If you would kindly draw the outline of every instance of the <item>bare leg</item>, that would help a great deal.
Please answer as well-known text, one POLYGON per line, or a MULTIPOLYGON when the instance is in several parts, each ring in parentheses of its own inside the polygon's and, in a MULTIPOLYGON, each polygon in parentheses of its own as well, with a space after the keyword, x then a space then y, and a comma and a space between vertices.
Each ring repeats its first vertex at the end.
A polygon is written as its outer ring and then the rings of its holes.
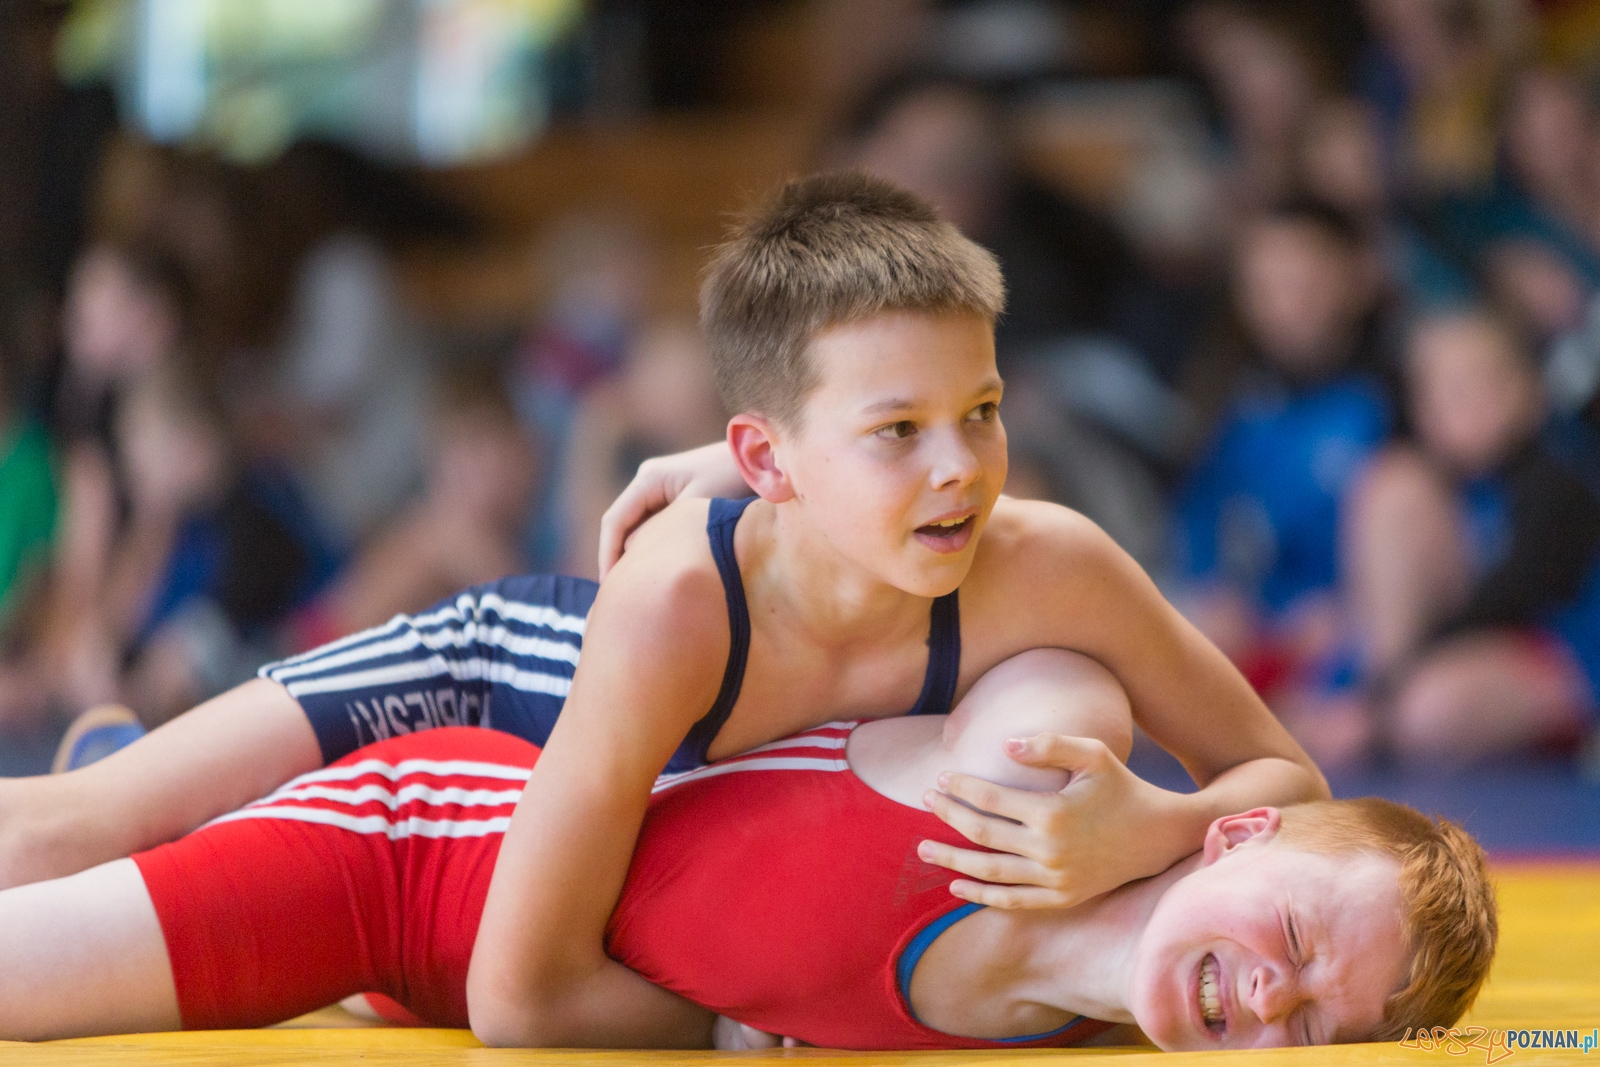
POLYGON ((0 888, 68 875, 178 838, 203 823, 263 795, 296 776, 321 767, 322 757, 314 732, 298 703, 279 684, 257 679, 240 686, 176 718, 130 746, 97 763, 64 775, 0 781, 0 888))
POLYGON ((1587 686, 1575 664, 1568 662, 1559 649, 1542 646, 1522 635, 1486 631, 1457 638, 1428 655, 1410 672, 1393 701, 1395 742, 1401 753, 1412 759, 1457 765, 1515 752, 1552 739, 1581 726, 1587 686))
POLYGON ((120 859, 62 879, 0 891, 0 1036, 5 1039, 35 1040, 104 1034, 173 1030, 181 1026, 175 987, 162 930, 140 873, 132 860, 120 859))
POLYGON ((1343 534, 1343 554, 1349 592, 1349 607, 1357 633, 1365 635, 1368 668, 1379 677, 1414 651, 1432 625, 1460 605, 1467 592, 1469 577, 1459 526, 1458 509, 1449 487, 1413 449, 1395 446, 1379 456, 1357 484, 1343 534))

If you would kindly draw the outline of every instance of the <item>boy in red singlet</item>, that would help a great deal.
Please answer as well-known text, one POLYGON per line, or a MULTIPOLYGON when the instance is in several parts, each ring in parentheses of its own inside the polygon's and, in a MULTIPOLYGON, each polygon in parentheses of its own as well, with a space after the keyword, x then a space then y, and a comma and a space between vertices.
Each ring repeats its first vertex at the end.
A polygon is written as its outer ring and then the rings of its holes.
MULTIPOLYGON (((716 761, 829 720, 943 711, 992 666, 1032 647, 1074 648, 1105 664, 1127 691, 1137 723, 1184 763, 1203 788, 1185 796, 1142 784, 1103 749, 1059 739, 1012 746, 1012 759, 1073 770, 1073 785, 1044 804, 995 795, 984 817, 956 802, 975 800, 972 781, 953 775, 932 809, 973 843, 1004 847, 1006 858, 929 839, 922 857, 961 874, 949 891, 970 901, 1009 908, 1061 908, 1170 867, 1222 814, 1327 796, 1321 776, 1227 661, 1164 601, 1146 575, 1097 528, 1065 508, 997 499, 1007 469, 992 332, 1004 298, 997 263, 913 196, 862 175, 826 175, 793 182, 738 228, 710 268, 702 315, 729 410, 728 440, 754 504, 678 500, 641 528, 588 611, 576 673, 556 680, 566 701, 524 793, 529 816, 514 818, 501 851, 468 984, 474 1029, 490 1044, 576 1045, 630 1039, 612 1027, 626 1019, 640 1043, 695 1035, 700 1010, 607 958, 603 939, 657 775, 665 768, 716 761)), ((296 700, 267 678, 131 747, 110 773, 26 795, 0 796, 0 864, 72 869, 159 843, 323 762, 318 740, 296 700), (16 846, 29 833, 51 844, 16 846)), ((374 723, 428 722, 428 694, 388 694, 374 723)), ((454 666, 451 679, 518 676, 512 665, 486 654, 454 666)), ((382 675, 414 677, 449 659, 455 636, 446 641, 382 675)))
MULTIPOLYGON (((1166 872, 1069 909, 1018 911, 964 904, 944 891, 952 874, 916 858, 921 838, 959 839, 919 805, 941 771, 954 766, 1041 790, 1061 786, 1061 773, 1019 767, 999 754, 1002 737, 1044 727, 1093 737, 1118 759, 1131 731, 1126 698, 1105 669, 1074 653, 1038 649, 1004 662, 977 683, 953 715, 827 725, 658 783, 607 944, 616 959, 697 1004, 693 1040, 663 1029, 659 1042, 690 1044, 778 1031, 818 1044, 863 1050, 1077 1044, 1114 1021, 1137 1022, 1164 1049, 1206 1049, 1378 1039, 1405 1028, 1454 1022, 1482 982, 1494 948, 1494 911, 1480 852, 1462 832, 1385 802, 1330 802, 1223 817, 1209 829, 1203 849, 1166 872)), ((508 734, 459 728, 416 734, 370 746, 170 845, 60 880, 0 892, 0 1037, 41 1037, 173 1027, 238 1027, 274 1022, 361 990, 380 990, 431 1023, 462 1026, 467 1020, 466 969, 500 841, 538 750, 508 734)), ((638 1041, 637 1023, 617 1019, 595 1039, 638 1041)))

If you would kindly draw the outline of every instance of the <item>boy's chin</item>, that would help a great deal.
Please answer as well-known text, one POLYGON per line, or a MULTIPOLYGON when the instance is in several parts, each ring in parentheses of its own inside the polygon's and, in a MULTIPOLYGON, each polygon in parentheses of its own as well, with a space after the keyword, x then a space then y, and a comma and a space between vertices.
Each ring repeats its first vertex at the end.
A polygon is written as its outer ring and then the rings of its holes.
POLYGON ((895 568, 893 573, 884 576, 887 581, 904 592, 919 597, 936 598, 949 594, 958 588, 971 568, 971 554, 964 554, 954 557, 945 557, 930 565, 895 568))

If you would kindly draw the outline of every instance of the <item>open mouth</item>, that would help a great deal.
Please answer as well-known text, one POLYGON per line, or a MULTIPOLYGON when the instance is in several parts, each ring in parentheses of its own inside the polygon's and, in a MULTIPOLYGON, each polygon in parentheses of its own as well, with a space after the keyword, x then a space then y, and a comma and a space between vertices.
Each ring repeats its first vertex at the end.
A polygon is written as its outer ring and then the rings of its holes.
POLYGON ((1226 1023, 1222 1004, 1220 967, 1214 955, 1208 953, 1201 962, 1196 991, 1196 999, 1201 1019, 1208 1030, 1219 1035, 1225 1031, 1226 1023))
POLYGON ((935 521, 916 528, 914 532, 916 539, 925 547, 937 553, 946 554, 959 552, 969 543, 976 524, 976 515, 969 514, 935 521))

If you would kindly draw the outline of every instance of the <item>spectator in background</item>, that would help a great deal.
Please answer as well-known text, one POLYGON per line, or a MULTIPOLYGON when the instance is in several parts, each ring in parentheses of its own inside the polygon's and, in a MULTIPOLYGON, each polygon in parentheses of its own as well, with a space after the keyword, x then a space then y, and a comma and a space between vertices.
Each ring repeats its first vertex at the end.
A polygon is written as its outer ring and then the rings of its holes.
POLYGON ((289 478, 266 465, 241 463, 224 429, 225 418, 192 369, 188 327, 192 288, 175 261, 138 250, 94 245, 73 273, 64 326, 65 369, 55 412, 65 454, 62 523, 41 631, 17 659, 18 669, 32 676, 35 711, 69 715, 108 702, 130 702, 151 724, 241 680, 272 650, 261 647, 277 617, 329 575, 335 560, 289 478))
POLYGON ((57 493, 52 445, 45 427, 20 403, 9 347, 0 348, 0 657, 4 654, 5 637, 24 602, 42 579, 55 533, 57 493))
POLYGON ((1526 29, 1520 4, 1478 0, 1363 0, 1371 39, 1356 74, 1360 95, 1372 105, 1382 126, 1391 175, 1409 192, 1424 195, 1481 188, 1491 180, 1496 150, 1496 106, 1505 68, 1521 45, 1526 29))
POLYGON ((33 636, 47 583, 47 570, 56 531, 57 487, 52 444, 45 429, 18 400, 10 348, 0 348, 0 727, 36 717, 45 704, 39 692, 41 680, 25 663, 17 663, 18 652, 33 636))
MULTIPOLYGON (((1557 72, 1530 68, 1512 77, 1499 124, 1500 165, 1491 177, 1469 188, 1449 190, 1417 204, 1414 215, 1433 248, 1467 277, 1484 273, 1492 296, 1509 301, 1541 342, 1572 327, 1573 308, 1600 284, 1600 235, 1596 221, 1600 207, 1600 185, 1590 168, 1597 127, 1593 107, 1573 78, 1557 72)), ((1464 286, 1455 299, 1473 299, 1472 286, 1464 286)))
POLYGON ((1306 46, 1290 16, 1271 6, 1203 0, 1187 9, 1181 25, 1185 48, 1214 97, 1221 115, 1221 147, 1226 158, 1229 190, 1234 209, 1242 216, 1294 193, 1295 143, 1327 75, 1317 67, 1317 54, 1306 46))
POLYGON ((287 473, 269 466, 242 463, 226 433, 220 412, 172 366, 140 378, 119 415, 117 430, 131 489, 128 521, 118 538, 98 610, 99 627, 88 632, 78 661, 107 672, 96 684, 134 709, 151 726, 252 676, 256 667, 275 653, 275 628, 324 584, 336 569, 337 558, 287 473))
POLYGON ((575 415, 561 483, 566 496, 561 511, 568 519, 567 549, 561 572, 597 578, 596 547, 603 513, 632 478, 640 463, 649 457, 681 451, 724 436, 726 419, 712 376, 709 354, 697 323, 663 319, 644 329, 628 348, 620 375, 595 385, 585 395, 575 415))
POLYGON ((429 386, 429 359, 417 325, 410 318, 383 250, 370 237, 342 229, 322 236, 300 262, 282 348, 282 396, 301 423, 299 462, 313 506, 345 544, 356 544, 396 513, 421 482, 421 429, 429 386))
POLYGON ((1247 223, 1238 239, 1233 270, 1234 296, 1250 363, 1207 448, 1176 495, 1173 564, 1184 589, 1175 599, 1265 694, 1327 653, 1340 633, 1336 587, 1338 572, 1336 534, 1352 479, 1389 433, 1390 409, 1380 382, 1359 369, 1373 337, 1376 295, 1358 228, 1333 209, 1297 201, 1264 213, 1247 223))
POLYGON ((524 553, 536 570, 555 570, 570 551, 575 560, 593 549, 574 545, 570 531, 571 518, 562 511, 568 493, 564 479, 574 414, 590 388, 618 374, 628 347, 652 305, 657 278, 657 250, 636 228, 617 218, 581 215, 558 219, 540 235, 535 251, 540 310, 515 355, 511 371, 511 395, 525 426, 534 435, 548 471, 556 476, 545 479, 525 534, 524 553))
POLYGON ((417 612, 465 588, 529 569, 518 544, 537 481, 539 455, 511 403, 498 373, 483 369, 466 369, 444 374, 431 404, 426 430, 426 469, 423 492, 361 550, 334 586, 292 619, 291 648, 300 651, 386 621, 399 612, 417 612))
POLYGON ((177 361, 192 298, 186 275, 174 260, 145 249, 93 244, 81 255, 70 276, 63 317, 63 368, 52 415, 62 456, 61 523, 50 579, 49 605, 35 646, 26 657, 39 676, 38 712, 57 702, 70 712, 115 699, 121 650, 108 647, 102 632, 102 611, 119 540, 129 525, 133 496, 127 461, 117 430, 119 411, 138 381, 177 361))
POLYGON ((1564 72, 1531 67, 1518 73, 1512 80, 1502 122, 1505 180, 1552 228, 1580 242, 1591 257, 1600 246, 1600 176, 1594 173, 1592 146, 1598 132, 1594 107, 1578 79, 1564 72))
POLYGON ((1345 532, 1350 604, 1370 701, 1336 702, 1317 715, 1289 719, 1317 758, 1342 763, 1365 754, 1373 744, 1391 744, 1402 756, 1458 764, 1573 739, 1591 722, 1600 680, 1600 440, 1594 426, 1571 425, 1578 449, 1559 448, 1539 432, 1545 406, 1533 359, 1505 319, 1469 309, 1429 315, 1414 326, 1406 350, 1405 369, 1415 441, 1391 445, 1364 473, 1353 496, 1345 532))
POLYGON ((829 166, 857 166, 928 198, 957 228, 998 256, 1008 284, 1007 314, 996 326, 996 346, 1002 369, 1064 334, 1103 329, 1133 266, 1129 249, 1109 221, 1035 182, 1018 162, 1004 113, 992 96, 974 84, 952 76, 911 71, 885 81, 860 105, 825 162, 829 166))

